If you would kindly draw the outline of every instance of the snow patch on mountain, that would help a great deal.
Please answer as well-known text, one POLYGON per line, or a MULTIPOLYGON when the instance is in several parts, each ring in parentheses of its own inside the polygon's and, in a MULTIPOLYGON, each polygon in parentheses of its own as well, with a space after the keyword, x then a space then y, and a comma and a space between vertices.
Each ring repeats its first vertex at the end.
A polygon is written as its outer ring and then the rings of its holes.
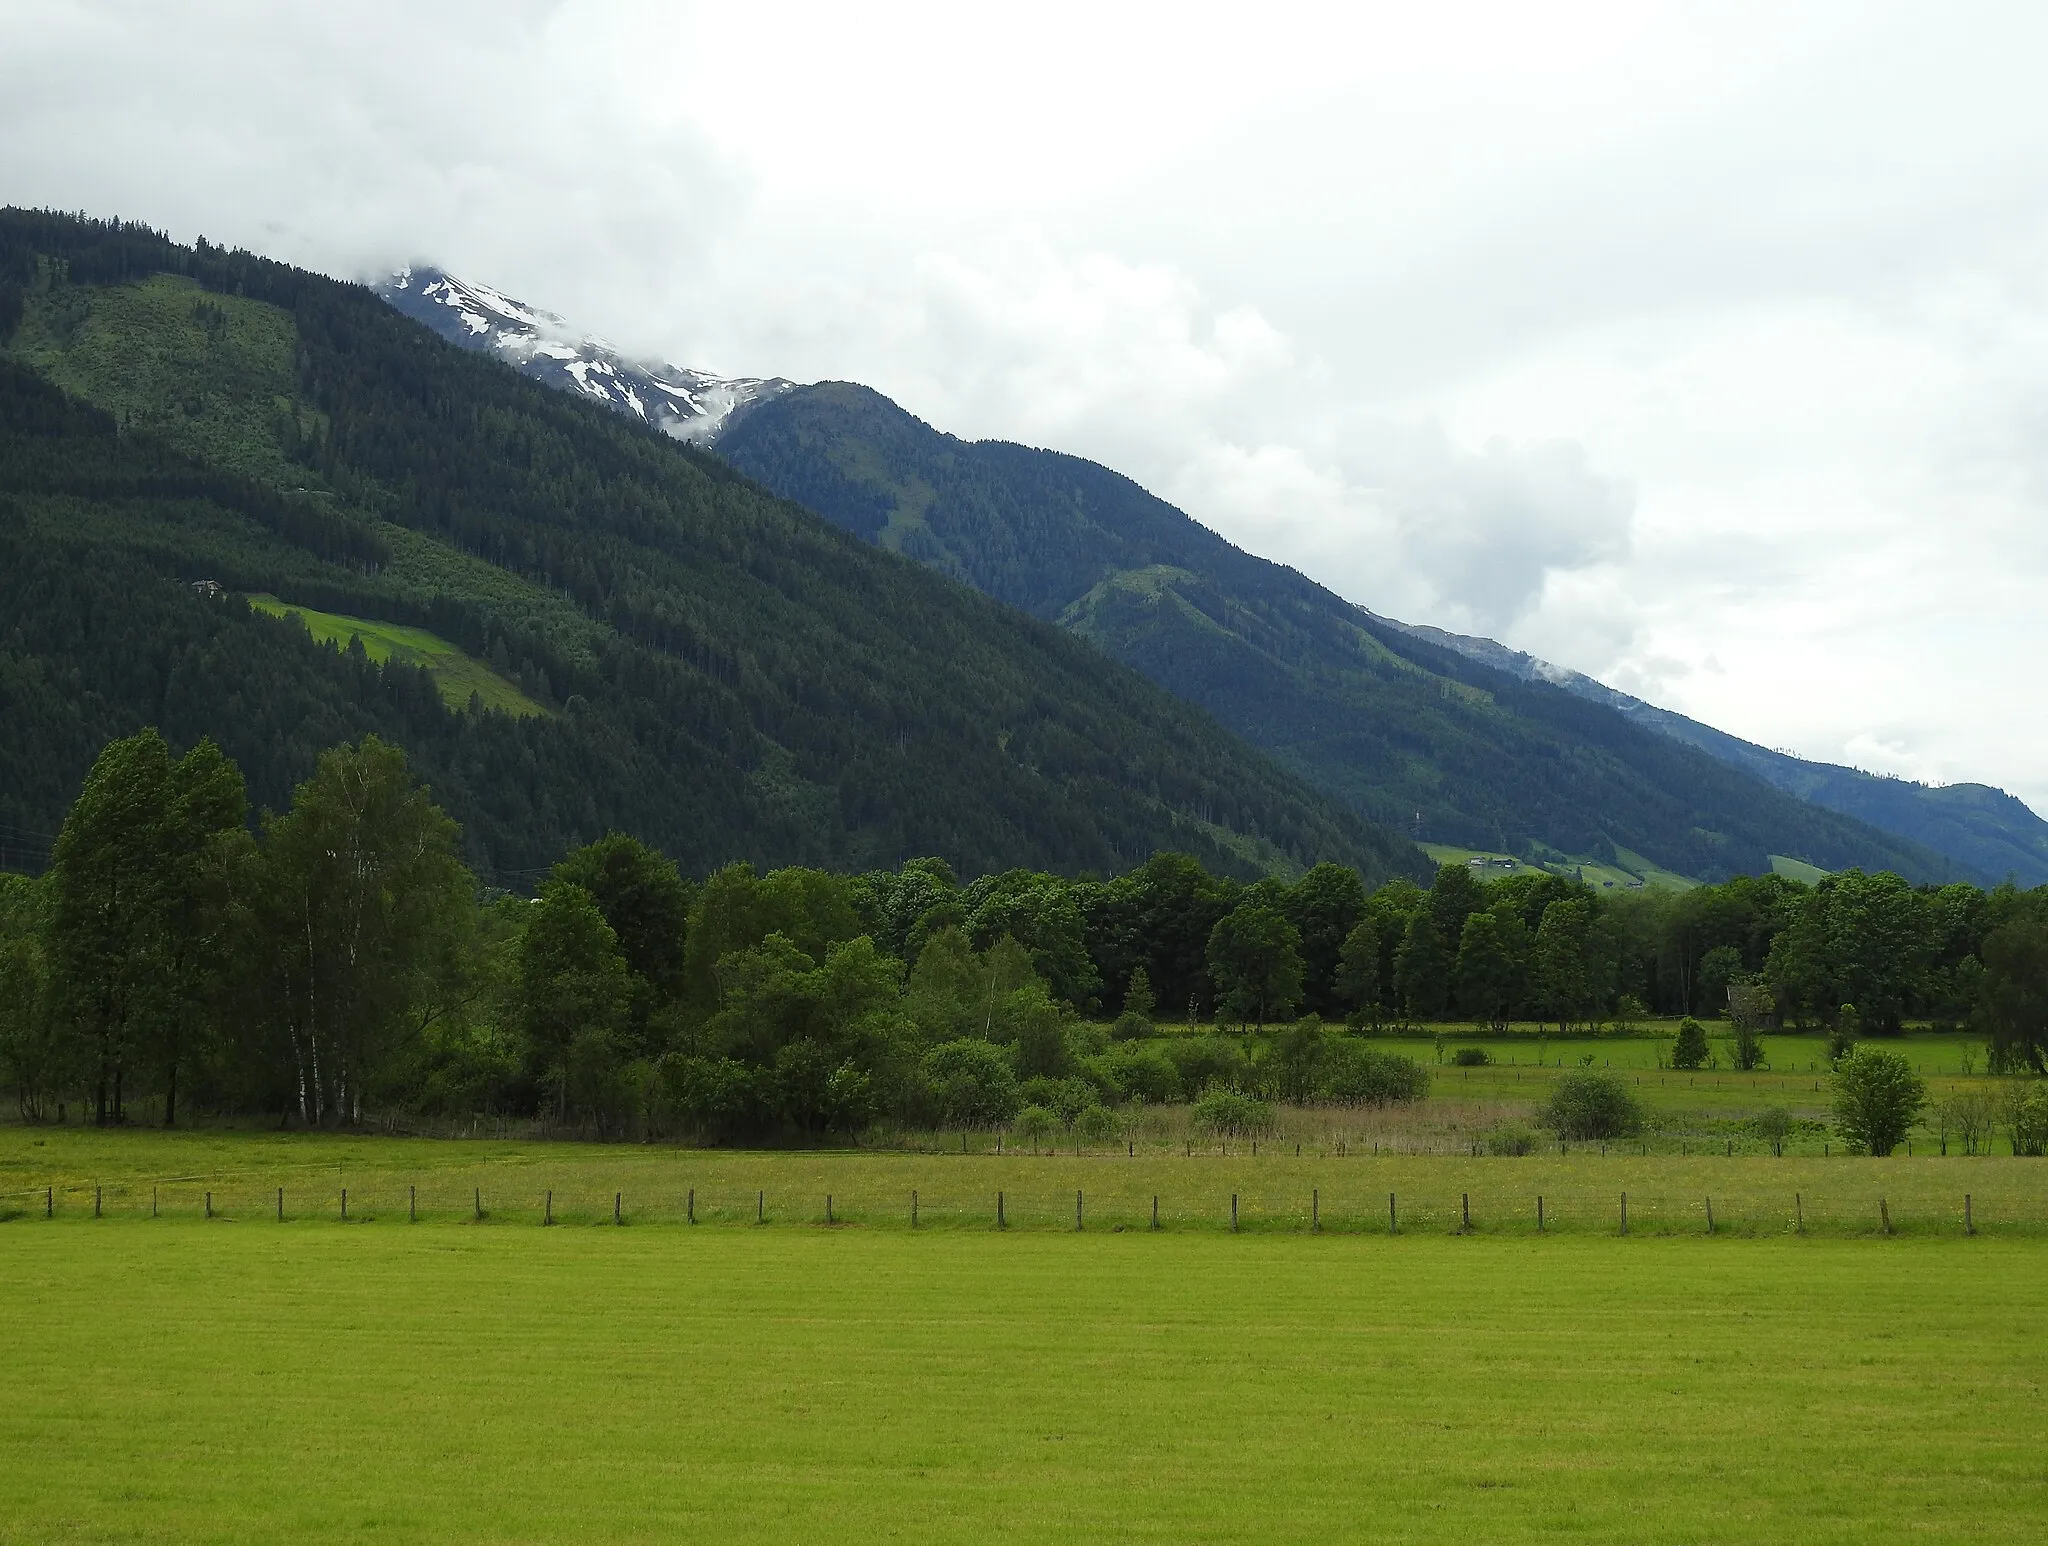
POLYGON ((434 267, 402 268, 374 288, 385 302, 459 346, 494 355, 543 384, 599 401, 617 411, 637 417, 677 439, 707 446, 747 408, 792 390, 795 384, 779 378, 727 378, 662 362, 629 360, 601 338, 577 331, 561 316, 530 306, 485 285, 460 280, 434 267))

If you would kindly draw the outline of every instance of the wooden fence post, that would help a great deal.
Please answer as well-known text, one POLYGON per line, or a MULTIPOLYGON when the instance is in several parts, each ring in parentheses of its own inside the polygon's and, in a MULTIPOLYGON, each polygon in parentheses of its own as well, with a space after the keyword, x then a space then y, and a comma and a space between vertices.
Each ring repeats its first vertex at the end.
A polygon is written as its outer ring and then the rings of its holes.
POLYGON ((1624 1191, 1621 1195, 1620 1212, 1620 1233, 1625 1236, 1628 1232, 1627 1207, 1627 1195, 1624 1191))
POLYGON ((1159 1227, 1158 1210, 1158 1198, 1156 1194, 1152 1195, 1151 1228, 1156 1231, 1159 1227))
POLYGON ((546 1192, 544 1219, 544 1226, 552 1225, 552 1193, 551 1189, 546 1192))
POLYGON ((417 1223, 417 1188, 415 1183, 409 1186, 409 1223, 417 1223))
POLYGON ((1893 1231, 1888 1211, 1888 1204, 1886 1199, 1880 1197, 1880 1213, 1883 1232, 1887 1235, 1891 1235, 1893 1231))
POLYGON ((277 1190, 276 1209, 276 1217, 278 1222, 284 1222, 284 1189, 280 1186, 277 1190))
POLYGON ((152 1218, 157 1218, 159 1215, 159 1188, 153 1186, 152 1191, 152 1218))
POLYGON ((54 1187, 46 1187, 46 1219, 54 1217, 54 1187))
POLYGON ((1396 1198, 1394 1193, 1389 1192, 1389 1234, 1393 1235, 1398 1233, 1397 1221, 1396 1198))
POLYGON ((757 1194, 757 1223, 765 1224, 765 1190, 759 1190, 757 1194))
POLYGON ((95 1190, 94 1218, 97 1219, 102 1217, 102 1187, 96 1183, 95 1190))
POLYGON ((1707 1229, 1710 1235, 1716 1233, 1711 1198, 1710 1196, 1705 1199, 1707 1229))
POLYGON ((210 1220, 213 1216, 213 1210, 211 1198, 212 1194, 209 1191, 205 1193, 205 1217, 210 1220))
POLYGON ((1230 1206, 1231 1230, 1235 1233, 1238 1229, 1238 1194, 1231 1194, 1230 1206))
POLYGON ((694 1199, 695 1199, 694 1188, 688 1190, 686 1209, 687 1222, 693 1226, 696 1222, 694 1199))
POLYGON ((1803 1235, 1803 1199, 1800 1193, 1795 1193, 1795 1232, 1803 1235))
POLYGON ((1075 1228, 1078 1233, 1083 1227, 1083 1194, 1077 1188, 1075 1208, 1075 1228))
POLYGON ((831 1226, 834 1222, 832 1194, 825 1194, 825 1214, 827 1225, 831 1226))
POLYGON ((475 1221, 481 1222, 484 1216, 481 1204, 480 1186, 474 1190, 473 1203, 475 1221))
POLYGON ((1471 1229, 1469 1202, 1469 1193, 1462 1193, 1461 1198, 1461 1232, 1469 1233, 1471 1229))
POLYGON ((1536 1200, 1536 1208, 1537 1226, 1539 1232, 1545 1232, 1544 1201, 1543 1195, 1539 1194, 1536 1200))
POLYGON ((1312 1232, 1320 1233, 1319 1208, 1319 1189, 1312 1189, 1312 1232))
POLYGON ((913 1228, 919 1227, 919 1195, 917 1189, 913 1189, 911 1193, 911 1223, 913 1228))
MULTIPOLYGON (((615 1192, 614 1213, 614 1225, 622 1225, 622 1192, 615 1192)), ((828 1200, 828 1213, 829 1211, 829 1198, 828 1200)))
POLYGON ((997 1196, 997 1226, 999 1230, 1006 1229, 1005 1196, 1003 1192, 999 1190, 997 1196))
POLYGON ((1972 1199, 1970 1194, 1965 1194, 1965 1217, 1966 1235, 1974 1235, 1974 1227, 1972 1209, 1972 1199))
POLYGON ((345 1221, 347 1218, 347 1190, 344 1186, 340 1193, 340 1218, 345 1221))

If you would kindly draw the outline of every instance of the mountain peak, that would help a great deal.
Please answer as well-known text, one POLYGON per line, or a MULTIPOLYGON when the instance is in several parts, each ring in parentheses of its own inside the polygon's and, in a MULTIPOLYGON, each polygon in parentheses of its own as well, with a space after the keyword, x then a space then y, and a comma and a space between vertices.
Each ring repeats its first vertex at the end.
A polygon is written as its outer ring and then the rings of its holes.
POLYGON ((795 384, 779 378, 728 378, 663 362, 630 360, 598 336, 580 332, 561 316, 523 303, 491 287, 462 280, 430 265, 399 269, 374 288, 382 300, 450 341, 474 351, 491 354, 545 384, 585 396, 643 420, 676 439, 707 445, 747 408, 791 390, 795 384))

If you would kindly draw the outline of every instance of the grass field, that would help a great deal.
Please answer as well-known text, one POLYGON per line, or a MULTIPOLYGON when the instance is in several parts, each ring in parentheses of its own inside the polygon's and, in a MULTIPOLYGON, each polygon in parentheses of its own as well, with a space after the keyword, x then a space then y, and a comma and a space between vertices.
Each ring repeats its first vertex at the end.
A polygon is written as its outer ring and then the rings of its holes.
POLYGON ((1898 1235, 1963 1235, 1966 1193, 1980 1237, 2048 1237, 2048 1161, 2007 1156, 1870 1158, 1609 1152, 1588 1148, 1511 1157, 1381 1151, 1348 1143, 1342 1155, 1308 1140, 1204 1148, 1156 1142, 1081 1153, 995 1152, 987 1134, 970 1139, 971 1153, 928 1149, 728 1150, 633 1144, 429 1139, 221 1130, 171 1132, 0 1128, 0 1213, 15 1237, 42 1227, 46 1206, 59 1221, 91 1219, 96 1197, 105 1222, 203 1219, 210 1205, 220 1226, 275 1229, 281 1188, 287 1228, 338 1218, 345 1189, 352 1223, 401 1228, 414 1210, 423 1223, 472 1225, 480 1195, 487 1228, 520 1230, 543 1223, 610 1225, 615 1205, 626 1225, 684 1228, 693 1203, 699 1226, 823 1227, 828 1196, 836 1223, 876 1231, 908 1231, 913 1191, 925 1231, 992 1231, 999 1191, 1012 1232, 1072 1232, 1077 1191, 1087 1230, 1147 1232, 1155 1196, 1164 1231, 1228 1233, 1233 1195, 1242 1232, 1386 1235, 1390 1192, 1404 1234, 1461 1231, 1468 1199, 1475 1234, 1534 1236, 1539 1195, 1547 1235, 1615 1235, 1625 1192, 1632 1236, 1706 1234, 1709 1198, 1718 1235, 1878 1237, 1886 1214, 1898 1235))
POLYGON ((1384 1238, 791 1229, 554 1229, 210 1225, 189 1221, 9 1225, 0 1235, 0 1281, 11 1347, 0 1381, 0 1541, 916 1541, 1857 1542, 1906 1538, 2030 1543, 2048 1527, 2048 1467, 2043 1450, 2048 1244, 2033 1241, 1384 1238))
POLYGON ((393 658, 428 670, 446 703, 458 710, 467 709, 474 693, 485 707, 517 716, 543 716, 547 711, 513 684, 454 645, 425 629, 328 613, 287 603, 272 595, 258 594, 247 597, 252 607, 276 617, 298 617, 316 641, 345 648, 351 638, 360 638, 370 659, 381 664, 393 658))

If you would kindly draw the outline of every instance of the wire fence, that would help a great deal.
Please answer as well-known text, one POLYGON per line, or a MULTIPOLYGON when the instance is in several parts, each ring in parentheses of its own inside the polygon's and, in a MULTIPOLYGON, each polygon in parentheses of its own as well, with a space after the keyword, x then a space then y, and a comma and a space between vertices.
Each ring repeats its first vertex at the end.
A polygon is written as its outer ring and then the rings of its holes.
POLYGON ((1858 1237, 1915 1236, 2048 1236, 2048 1198, 1995 1184, 1986 1192, 1933 1193, 1926 1187, 1785 1192, 1737 1182, 1712 1193, 1649 1184, 1630 1189, 1550 1183, 1547 1190, 1450 1190, 1440 1187, 1294 1186, 1227 1180, 1218 1185, 1169 1188, 1143 1180, 1075 1185, 1040 1177, 991 1176, 991 1185, 884 1187, 873 1178, 851 1177, 822 1186, 710 1184, 608 1184, 588 1176, 544 1186, 519 1178, 398 1177, 379 1175, 339 1185, 226 1177, 55 1184, 0 1194, 0 1221, 197 1220, 241 1224, 752 1227, 1130 1232, 1140 1230, 1353 1235, 1858 1237))

